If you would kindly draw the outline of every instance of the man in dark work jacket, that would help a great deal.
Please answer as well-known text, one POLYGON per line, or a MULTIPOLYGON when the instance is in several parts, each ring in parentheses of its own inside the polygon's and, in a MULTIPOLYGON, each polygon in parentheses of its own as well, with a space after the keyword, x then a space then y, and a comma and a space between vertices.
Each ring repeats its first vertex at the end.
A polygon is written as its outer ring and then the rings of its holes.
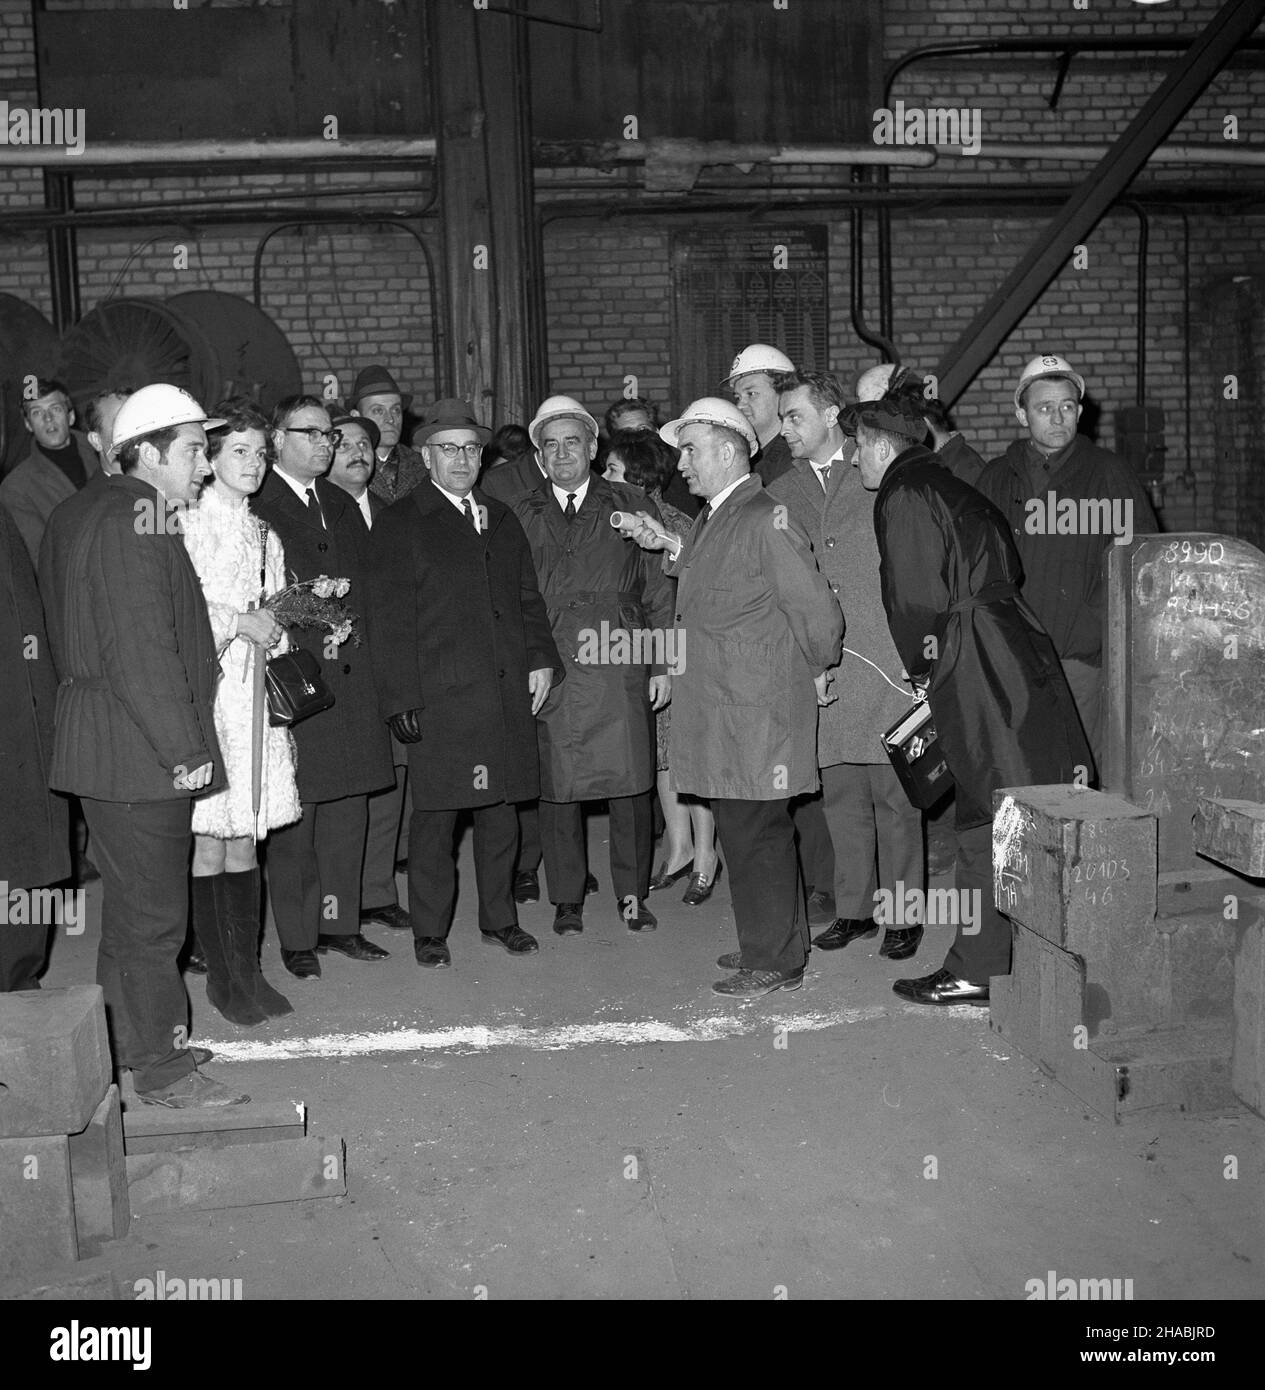
POLYGON ((1105 592, 1103 578, 1104 554, 1113 539, 1111 532, 1077 524, 1062 534, 1051 525, 1061 500, 1070 499, 1078 505, 1082 499, 1108 503, 1128 526, 1127 535, 1157 532, 1161 529, 1147 493, 1127 463, 1076 432, 1086 384, 1062 356, 1050 354, 1033 358, 1024 369, 1014 393, 1015 417, 1029 435, 1012 443, 1004 455, 990 462, 975 485, 1002 513, 1010 524, 1023 571, 1022 593, 1053 640, 1096 761, 1100 761, 1102 714, 1101 672, 1105 592))
MULTIPOLYGON (((318 954, 333 950, 357 961, 379 960, 390 954, 360 933, 361 876, 366 835, 368 794, 390 785, 394 779, 388 732, 379 718, 367 639, 359 648, 350 639, 337 648, 328 645, 326 629, 291 628, 291 642, 314 655, 336 703, 294 725, 301 821, 272 832, 267 851, 269 894, 286 968, 299 979, 320 977, 318 954)), ((331 420, 323 401, 302 394, 282 399, 273 410, 274 465, 250 505, 253 512, 272 527, 283 545, 287 574, 300 582, 324 575, 351 581, 347 601, 352 612, 365 612, 369 533, 354 499, 325 477, 333 456, 331 420)))

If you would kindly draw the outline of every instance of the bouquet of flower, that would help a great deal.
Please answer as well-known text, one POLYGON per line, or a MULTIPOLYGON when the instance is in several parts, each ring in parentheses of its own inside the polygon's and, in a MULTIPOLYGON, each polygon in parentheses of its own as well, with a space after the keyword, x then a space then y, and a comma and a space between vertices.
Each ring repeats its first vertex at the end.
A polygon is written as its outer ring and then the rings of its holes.
POLYGON ((357 625, 359 616, 349 611, 342 601, 350 587, 350 580, 322 575, 310 580, 294 582, 267 600, 263 606, 285 627, 327 628, 335 645, 341 645, 350 637, 355 646, 362 644, 357 625))

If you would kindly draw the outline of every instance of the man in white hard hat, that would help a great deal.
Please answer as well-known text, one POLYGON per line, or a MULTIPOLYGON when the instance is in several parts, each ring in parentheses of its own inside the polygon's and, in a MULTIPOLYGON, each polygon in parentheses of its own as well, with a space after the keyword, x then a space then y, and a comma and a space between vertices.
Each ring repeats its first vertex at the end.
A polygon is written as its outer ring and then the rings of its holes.
POLYGON ((767 344, 756 343, 744 348, 734 359, 730 374, 723 384, 732 394, 737 407, 756 436, 757 448, 751 467, 765 486, 790 469, 791 453, 780 433, 781 423, 778 411, 778 392, 774 383, 776 376, 794 370, 794 365, 786 354, 767 344))
POLYGON ((537 720, 540 763, 539 825, 549 896, 556 908, 554 933, 569 936, 582 931, 587 869, 581 803, 606 799, 610 813, 610 871, 619 917, 630 932, 652 931, 658 923, 644 902, 649 890, 653 844, 651 789, 655 780, 654 712, 666 705, 670 690, 666 636, 672 627, 673 593, 661 564, 625 545, 609 521, 613 513, 656 509, 637 488, 592 473, 598 434, 597 420, 574 398, 554 395, 543 403, 528 427, 545 473, 531 491, 520 493, 510 504, 526 536, 567 680, 553 689, 537 720), (613 642, 617 632, 631 634, 625 655, 613 642))
POLYGON ((1096 761, 1101 765, 1101 676, 1104 592, 1103 575, 1104 552, 1117 536, 1097 523, 1103 514, 1125 518, 1130 535, 1157 532, 1160 526, 1146 491, 1127 462, 1077 433, 1086 382, 1060 354, 1048 353, 1032 358, 1022 370, 1013 395, 1015 418, 1027 433, 988 465, 975 485, 1009 520, 1024 572, 1022 594, 1053 639, 1096 761), (1082 499, 1096 505, 1081 508, 1082 499))
POLYGON ((732 976, 711 986, 721 996, 746 999, 801 986, 808 945, 789 801, 819 786, 816 739, 818 706, 829 702, 826 672, 839 661, 843 619, 838 602, 814 562, 808 537, 786 508, 770 497, 750 469, 758 440, 747 418, 726 400, 703 397, 659 431, 682 454, 678 466, 694 493, 707 501, 687 538, 671 535, 644 508, 625 530, 640 546, 669 554, 668 572, 678 578, 676 613, 688 657, 676 682, 669 763, 671 785, 677 792, 711 798, 722 854, 728 866, 739 949, 717 960, 732 976))
POLYGON ((137 1093, 143 1102, 178 1107, 232 1105, 246 1099, 200 1073, 185 1041, 188 1001, 176 963, 187 932, 191 797, 223 786, 223 771, 212 712, 219 666, 203 593, 180 533, 180 515, 211 471, 206 454, 206 430, 218 426, 187 392, 158 383, 141 389, 126 400, 114 420, 114 451, 122 471, 108 480, 105 497, 85 515, 53 586, 62 597, 57 626, 62 635, 61 675, 50 785, 81 797, 104 886, 97 977, 103 988, 118 1062, 132 1070, 137 1093))

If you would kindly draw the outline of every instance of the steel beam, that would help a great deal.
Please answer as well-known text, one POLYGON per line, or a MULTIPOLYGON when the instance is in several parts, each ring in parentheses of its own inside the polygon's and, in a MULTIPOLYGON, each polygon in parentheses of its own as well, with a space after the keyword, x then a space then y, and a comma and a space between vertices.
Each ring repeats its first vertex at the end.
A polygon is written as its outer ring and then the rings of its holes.
POLYGON ((1265 17, 1265 0, 1227 0, 1098 166, 1089 175, 939 363, 940 398, 949 405, 959 398, 996 352, 1080 244, 1144 166, 1152 151, 1164 140, 1228 60, 1265 17))

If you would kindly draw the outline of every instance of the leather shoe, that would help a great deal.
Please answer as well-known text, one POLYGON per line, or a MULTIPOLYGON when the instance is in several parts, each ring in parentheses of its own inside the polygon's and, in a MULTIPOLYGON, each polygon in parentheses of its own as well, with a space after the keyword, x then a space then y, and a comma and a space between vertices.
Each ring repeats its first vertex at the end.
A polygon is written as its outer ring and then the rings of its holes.
POLYGON ((692 873, 694 860, 692 859, 679 870, 667 872, 667 860, 663 862, 655 872, 649 884, 649 891, 655 891, 665 889, 692 873))
POLYGON ((390 952, 370 942, 360 933, 349 935, 319 935, 316 950, 318 954, 333 950, 359 961, 379 960, 389 957, 390 952))
POLYGON ((538 902, 540 896, 539 883, 537 873, 533 871, 524 871, 515 875, 513 886, 513 894, 515 901, 521 904, 538 902))
POLYGON ((620 907, 619 914, 621 920, 630 932, 643 932, 654 931, 658 924, 657 919, 651 911, 640 901, 636 901, 636 909, 635 914, 629 916, 629 910, 632 906, 631 895, 628 900, 624 900, 620 907))
POLYGON ((184 968, 186 973, 204 975, 208 974, 208 965, 200 945, 195 942, 189 951, 184 968))
POLYGON ((755 998, 779 989, 796 990, 802 986, 804 969, 792 972, 756 971, 740 968, 735 975, 726 980, 715 982, 712 986, 712 992, 719 995, 744 999, 755 998))
POLYGON ((835 920, 836 909, 834 893, 826 890, 814 890, 807 896, 807 920, 810 927, 829 927, 835 920))
POLYGON ((586 896, 597 892, 599 888, 599 884, 595 875, 588 873, 585 880, 584 891, 586 896))
POLYGON ((683 895, 682 901, 686 904, 692 906, 700 905, 709 899, 723 872, 723 863, 717 861, 715 872, 709 881, 707 876, 701 873, 696 873, 691 876, 690 884, 683 895))
POLYGON ((915 979, 900 979, 894 982, 893 990, 897 995, 914 1003, 927 1005, 984 1004, 989 1003, 989 988, 987 984, 981 985, 957 978, 946 969, 942 968, 930 975, 915 979))
POLYGON ((539 949, 538 941, 516 924, 496 932, 480 932, 483 943, 499 945, 512 955, 523 955, 535 952, 539 949))
POLYGON ((293 975, 298 978, 319 978, 322 972, 320 963, 314 950, 292 950, 281 948, 281 955, 284 966, 293 975))
POLYGON ((879 930, 872 918, 860 919, 838 918, 827 930, 812 940, 812 947, 827 951, 844 948, 856 939, 875 936, 879 930))
POLYGON ((451 965, 451 956, 445 940, 439 937, 421 937, 414 940, 414 952, 417 965, 433 968, 444 968, 451 965))
POLYGON ((884 938, 879 950, 879 955, 894 960, 903 960, 912 956, 917 952, 925 930, 920 924, 911 928, 903 929, 886 928, 884 938))
POLYGON ((361 926, 383 926, 398 930, 411 930, 410 914, 399 904, 394 903, 387 906, 361 911, 359 921, 361 926))
POLYGON ((583 903, 562 903, 557 905, 553 929, 556 934, 561 935, 577 934, 583 931, 583 921, 582 917, 583 903))
POLYGON ((724 970, 739 971, 743 968, 741 950, 724 954, 717 959, 717 965, 724 970))

